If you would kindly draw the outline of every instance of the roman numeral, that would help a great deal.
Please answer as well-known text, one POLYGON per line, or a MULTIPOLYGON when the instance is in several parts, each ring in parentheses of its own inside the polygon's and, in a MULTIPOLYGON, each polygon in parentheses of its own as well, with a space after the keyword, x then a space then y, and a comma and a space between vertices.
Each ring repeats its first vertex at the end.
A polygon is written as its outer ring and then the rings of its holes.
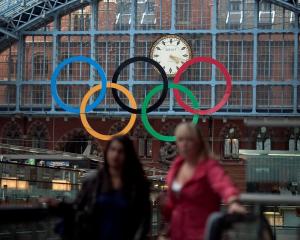
POLYGON ((160 47, 156 47, 157 50, 161 50, 161 48, 160 47))
POLYGON ((172 68, 171 69, 170 67, 169 72, 172 73, 172 68))
POLYGON ((171 37, 170 42, 171 45, 173 41, 173 40, 171 37))
POLYGON ((186 47, 182 47, 181 50, 187 49, 186 48, 186 47))
POLYGON ((181 41, 179 40, 177 43, 177 45, 179 45, 181 41))
POLYGON ((165 45, 166 44, 165 41, 162 41, 162 44, 165 45))
POLYGON ((176 66, 177 70, 179 70, 179 68, 180 67, 176 66))
POLYGON ((188 57, 188 55, 186 54, 184 54, 183 57, 188 57))
POLYGON ((155 54, 154 56, 155 58, 159 57, 159 55, 155 54))

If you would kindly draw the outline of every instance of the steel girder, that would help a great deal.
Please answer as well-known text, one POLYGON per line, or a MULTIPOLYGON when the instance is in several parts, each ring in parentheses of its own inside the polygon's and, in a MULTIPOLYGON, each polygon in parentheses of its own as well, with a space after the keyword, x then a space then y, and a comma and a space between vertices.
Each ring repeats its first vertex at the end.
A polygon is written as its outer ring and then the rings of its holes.
POLYGON ((298 14, 300 14, 300 1, 298 0, 268 0, 268 1, 285 9, 289 10, 298 14))
POLYGON ((35 2, 28 6, 24 5, 21 11, 7 11, 1 12, 0 19, 0 52, 7 48, 18 39, 18 33, 27 30, 35 30, 43 26, 49 22, 53 19, 53 13, 59 11, 63 14, 73 11, 89 4, 92 0, 40 0, 35 2))

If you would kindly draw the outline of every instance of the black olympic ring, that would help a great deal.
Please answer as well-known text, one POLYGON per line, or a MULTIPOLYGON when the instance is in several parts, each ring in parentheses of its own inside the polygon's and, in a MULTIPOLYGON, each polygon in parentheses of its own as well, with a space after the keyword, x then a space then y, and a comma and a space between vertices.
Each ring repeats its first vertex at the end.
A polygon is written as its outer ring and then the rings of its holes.
MULTIPOLYGON (((118 78, 121 72, 126 66, 130 64, 138 61, 142 61, 147 62, 153 65, 160 73, 162 77, 163 81, 163 87, 162 92, 158 100, 153 105, 148 108, 146 112, 148 113, 153 111, 157 109, 163 102, 167 96, 168 90, 168 79, 166 74, 164 70, 160 64, 154 60, 150 58, 141 56, 137 56, 139 57, 134 57, 127 60, 122 63, 116 70, 114 74, 112 79, 112 83, 116 83, 117 85, 118 78)), ((117 89, 112 88, 112 93, 114 98, 120 107, 124 110, 134 114, 141 114, 141 109, 134 109, 128 106, 122 102, 117 92, 117 89)))

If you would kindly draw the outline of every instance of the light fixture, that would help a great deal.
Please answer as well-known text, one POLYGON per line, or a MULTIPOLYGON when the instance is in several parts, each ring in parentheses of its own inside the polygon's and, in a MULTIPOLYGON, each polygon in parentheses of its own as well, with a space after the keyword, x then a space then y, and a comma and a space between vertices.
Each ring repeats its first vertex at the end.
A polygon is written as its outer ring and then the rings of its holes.
POLYGON ((64 121, 67 122, 68 122, 68 117, 64 117, 64 121))
POLYGON ((53 179, 52 182, 52 190, 57 191, 71 191, 71 183, 69 181, 62 179, 53 179))
POLYGON ((28 181, 22 180, 20 180, 15 177, 6 177, 1 180, 1 188, 13 189, 26 190, 29 188, 29 184, 28 181))
POLYGON ((223 118, 223 123, 227 123, 227 119, 225 118, 223 118))

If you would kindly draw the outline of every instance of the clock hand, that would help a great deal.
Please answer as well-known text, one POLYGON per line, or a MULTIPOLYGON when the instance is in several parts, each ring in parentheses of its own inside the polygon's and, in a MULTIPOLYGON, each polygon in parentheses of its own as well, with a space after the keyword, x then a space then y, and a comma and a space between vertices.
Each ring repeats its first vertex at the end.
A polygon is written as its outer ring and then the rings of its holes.
POLYGON ((176 61, 176 63, 179 63, 181 61, 182 62, 186 62, 186 60, 182 58, 172 55, 170 55, 170 59, 171 58, 176 61), (175 60, 175 59, 176 59, 177 60, 175 60))
POLYGON ((177 59, 179 58, 173 55, 168 56, 178 64, 180 61, 177 59))

